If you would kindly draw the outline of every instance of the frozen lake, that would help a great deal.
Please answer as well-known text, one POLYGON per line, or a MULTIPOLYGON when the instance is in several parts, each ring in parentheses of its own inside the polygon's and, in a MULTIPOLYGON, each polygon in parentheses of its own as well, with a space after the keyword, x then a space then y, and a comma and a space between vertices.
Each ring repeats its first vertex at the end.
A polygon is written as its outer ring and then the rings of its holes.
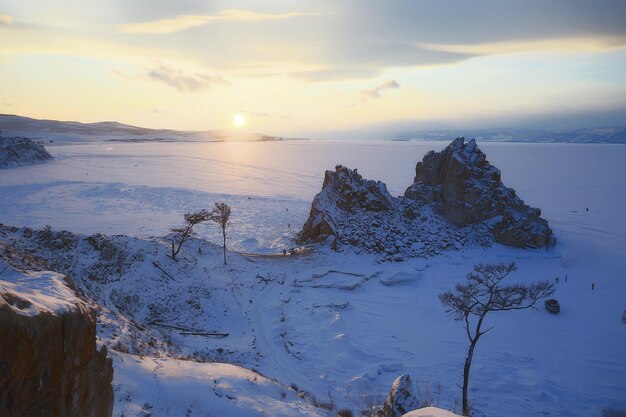
MULTIPOLYGON (((44 164, 0 171, 0 223, 52 227, 90 233, 98 232, 143 235, 160 235, 181 221, 184 212, 212 206, 215 201, 226 201, 233 206, 232 242, 235 248, 250 251, 275 251, 290 246, 289 239, 306 219, 312 198, 321 188, 324 172, 339 163, 358 169, 365 178, 384 181, 393 195, 400 195, 413 180, 415 164, 430 150, 440 151, 448 142, 362 142, 288 141, 282 142, 183 143, 107 143, 47 146, 56 161, 44 164)), ((504 184, 514 188, 528 204, 541 208, 545 217, 557 233, 571 233, 606 243, 606 238, 615 245, 626 247, 626 185, 626 146, 614 145, 479 143, 491 163, 502 169, 504 184)), ((199 230, 210 235, 211 230, 199 230)))
MULTIPOLYGON (((339 392, 358 382, 386 388, 400 372, 409 372, 421 383, 442 384, 441 406, 454 408, 466 340, 459 324, 446 317, 436 295, 451 287, 478 262, 515 262, 519 265, 518 279, 550 279, 569 276, 569 283, 559 284, 557 296, 563 307, 559 316, 540 310, 497 315, 488 319, 497 328, 478 348, 470 392, 480 416, 599 416, 603 406, 626 406, 626 326, 620 320, 625 306, 626 190, 626 145, 516 144, 479 144, 492 164, 502 169, 503 183, 515 189, 528 204, 541 208, 557 237, 557 247, 549 250, 522 250, 498 246, 447 253, 437 257, 380 265, 367 256, 319 251, 310 257, 252 262, 233 256, 234 268, 243 305, 254 320, 240 328, 258 337, 257 344, 264 356, 260 362, 243 363, 285 383, 295 381, 323 399, 331 390, 339 392), (386 277, 411 276, 411 282, 394 286, 383 285, 374 278, 352 292, 339 288, 313 288, 311 278, 332 269, 386 277), (298 288, 276 283, 246 286, 258 274, 281 274, 302 284, 298 288), (299 352, 297 358, 286 351, 281 336, 286 331, 299 352)), ((290 239, 306 219, 313 196, 320 190, 325 169, 333 169, 336 163, 358 168, 364 177, 386 181, 391 194, 399 195, 413 180, 415 164, 430 150, 441 151, 447 142, 317 142, 106 144, 50 145, 55 160, 49 163, 0 171, 0 223, 92 232, 162 236, 171 225, 180 224, 184 212, 212 206, 215 201, 228 201, 233 207, 233 223, 229 237, 231 247, 246 251, 275 252, 292 244, 290 239)), ((214 225, 198 229, 201 236, 219 242, 219 232, 214 225)), ((216 268, 214 259, 201 258, 208 268, 216 268)), ((215 270, 207 285, 217 285, 215 270)), ((146 284, 128 284, 139 286, 143 298, 146 284)), ((126 369, 118 363, 118 375, 126 369)), ((210 304, 221 300, 214 294, 210 304)))

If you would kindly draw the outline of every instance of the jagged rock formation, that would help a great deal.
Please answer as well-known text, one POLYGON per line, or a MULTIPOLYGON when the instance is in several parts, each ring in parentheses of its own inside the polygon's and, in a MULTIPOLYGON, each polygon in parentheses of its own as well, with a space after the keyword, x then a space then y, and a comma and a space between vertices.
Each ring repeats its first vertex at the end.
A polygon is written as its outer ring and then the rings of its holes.
POLYGON ((484 153, 479 150, 474 140, 465 143, 463 138, 457 138, 441 153, 430 152, 417 164, 415 181, 406 191, 404 196, 395 198, 389 194, 384 183, 365 179, 355 171, 337 164, 335 171, 326 171, 322 191, 315 196, 309 217, 298 237, 299 242, 328 242, 336 249, 346 244, 355 247, 357 251, 381 253, 387 258, 399 260, 404 257, 433 255, 448 249, 459 249, 464 246, 479 245, 487 246, 495 241, 511 246, 537 248, 552 245, 555 239, 546 221, 540 217, 540 210, 526 205, 511 189, 504 186, 500 180, 500 171, 488 162, 484 153))
POLYGON ((0 168, 30 164, 42 162, 53 158, 46 150, 43 145, 34 142, 27 138, 6 138, 0 137, 0 168))
POLYGON ((465 144, 464 138, 457 138, 443 151, 438 153, 431 151, 416 166, 416 176, 414 182, 405 192, 405 197, 432 203, 435 209, 456 225, 474 224, 482 222, 487 225, 497 241, 506 245, 521 247, 544 247, 552 244, 554 239, 546 221, 540 217, 541 209, 528 207, 516 194, 514 189, 505 187, 501 180, 500 170, 489 163, 484 153, 478 148, 474 139, 465 144))
POLYGON ((410 376, 407 374, 403 374, 394 381, 384 403, 382 413, 382 417, 401 417, 406 413, 419 407, 419 403, 414 392, 414 388, 410 376))
POLYGON ((358 251, 381 254, 387 259, 400 260, 406 257, 425 255, 434 255, 446 250, 474 244, 488 244, 481 241, 481 234, 471 228, 457 228, 442 216, 436 214, 428 205, 418 201, 405 198, 394 198, 388 192, 384 183, 363 179, 357 171, 338 165, 334 171, 326 171, 323 189, 314 199, 309 217, 298 237, 299 242, 324 242, 337 249, 346 244, 352 246, 358 251))
POLYGON ((0 395, 0 415, 15 416, 74 416, 103 417, 111 416, 113 407, 113 391, 111 383, 113 374, 112 363, 104 346, 99 349, 96 344, 96 323, 94 310, 76 296, 67 277, 53 272, 23 272, 12 268, 5 260, 0 260, 0 268, 3 272, 0 282, 0 395))
POLYGON ((377 213, 392 210, 394 199, 387 190, 385 184, 379 181, 366 180, 355 171, 337 164, 335 171, 326 171, 321 192, 316 195, 313 201, 310 215, 303 228, 303 234, 315 239, 321 236, 338 235, 338 227, 341 223, 342 213, 350 213, 358 211, 363 211, 377 213), (338 210, 332 210, 335 206, 338 210))

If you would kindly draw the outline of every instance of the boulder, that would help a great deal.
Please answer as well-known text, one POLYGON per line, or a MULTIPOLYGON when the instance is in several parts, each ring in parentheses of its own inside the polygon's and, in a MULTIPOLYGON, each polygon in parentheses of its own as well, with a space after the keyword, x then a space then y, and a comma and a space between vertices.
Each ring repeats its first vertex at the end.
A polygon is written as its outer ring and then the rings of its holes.
POLYGON ((385 401, 383 406, 382 415, 384 417, 401 417, 406 413, 419 407, 419 403, 414 392, 414 388, 410 376, 407 374, 403 374, 394 381, 385 401))
POLYGON ((66 276, 52 272, 17 271, 0 259, 0 268, 3 272, 0 283, 0 415, 13 416, 72 416, 105 417, 111 416, 113 407, 113 391, 111 383, 113 374, 112 362, 104 346, 98 347, 96 343, 96 322, 94 310, 76 296, 71 282, 66 276))
POLYGON ((0 168, 5 168, 15 166, 31 164, 41 162, 52 159, 52 157, 41 144, 35 142, 27 138, 4 138, 0 137, 0 168))
POLYGON ((425 155, 422 161, 417 163, 414 183, 405 191, 405 197, 430 203, 439 212, 453 223, 460 226, 479 223, 485 224, 494 236, 495 240, 508 246, 537 248, 553 245, 555 240, 546 220, 541 219, 541 210, 527 206, 516 194, 515 190, 508 188, 502 183, 500 170, 489 163, 485 155, 478 147, 474 139, 467 142, 462 137, 456 139, 441 152, 430 152, 425 155))

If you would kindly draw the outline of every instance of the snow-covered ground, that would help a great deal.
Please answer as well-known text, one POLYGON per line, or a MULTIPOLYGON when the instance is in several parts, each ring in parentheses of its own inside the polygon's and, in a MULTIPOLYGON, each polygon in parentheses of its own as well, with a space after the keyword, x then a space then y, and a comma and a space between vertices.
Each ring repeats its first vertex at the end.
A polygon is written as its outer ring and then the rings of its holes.
MULTIPOLYGON (((510 280, 560 279, 555 297, 561 302, 561 313, 555 316, 543 310, 496 314, 487 319, 496 328, 482 339, 476 351, 469 396, 477 416, 597 416, 606 405, 626 408, 626 324, 619 321, 626 306, 626 189, 624 185, 626 148, 618 145, 481 144, 489 160, 503 171, 503 183, 514 188, 529 205, 541 207, 557 238, 557 247, 550 250, 521 250, 498 246, 447 253, 433 258, 381 264, 373 257, 321 250, 298 257, 229 257, 229 267, 220 266, 219 251, 205 249, 200 256, 194 246, 180 252, 190 261, 187 269, 177 263, 179 283, 158 278, 158 272, 128 270, 118 282, 93 284, 103 301, 111 300, 111 292, 141 295, 145 304, 174 301, 200 307, 174 309, 170 314, 188 327, 231 332, 227 338, 215 339, 171 332, 170 339, 185 354, 225 351, 224 357, 288 386, 293 383, 321 400, 357 410, 350 398, 362 391, 386 392, 397 375, 409 372, 422 387, 428 383, 441 407, 452 409, 460 398, 459 388, 466 342, 461 325, 447 318, 436 295, 460 281, 476 262, 517 262, 519 269, 510 280)), ((365 178, 385 180, 392 194, 400 194, 412 181, 415 163, 430 149, 441 150, 445 143, 336 143, 307 141, 256 143, 101 144, 49 146, 54 162, 0 172, 0 223, 16 225, 44 226, 84 233, 121 233, 145 237, 165 235, 169 226, 180 223, 183 212, 210 206, 217 200, 233 205, 232 246, 241 251, 274 253, 293 244, 289 240, 305 221, 312 197, 320 190, 324 169, 332 169, 336 163, 358 168, 365 178)), ((134 357, 116 353, 116 413, 139 411, 148 400, 153 410, 178 408, 174 415, 191 402, 192 415, 206 415, 200 392, 189 389, 183 372, 201 373, 200 367, 149 358, 140 364, 134 357), (150 381, 160 388, 160 397, 147 394, 150 381), (128 393, 128 401, 119 401, 122 393, 128 393)), ((165 247, 147 240, 134 243, 150 254, 142 263, 150 267, 152 259, 168 267, 165 247)), ((208 225, 198 234, 218 243, 218 230, 208 225)), ((148 319, 149 310, 135 311, 137 319, 148 319)), ((264 394, 281 395, 276 385, 264 394)), ((293 414, 309 412, 302 407, 293 414)))

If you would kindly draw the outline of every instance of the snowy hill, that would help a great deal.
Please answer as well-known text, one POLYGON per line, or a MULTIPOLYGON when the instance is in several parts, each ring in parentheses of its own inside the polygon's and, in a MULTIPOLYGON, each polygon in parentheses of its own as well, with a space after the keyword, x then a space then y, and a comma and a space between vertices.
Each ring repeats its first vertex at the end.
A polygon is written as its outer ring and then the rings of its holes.
POLYGON ((399 132, 392 135, 392 140, 406 141, 411 140, 447 140, 451 137, 455 137, 464 135, 473 137, 480 142, 512 142, 535 143, 603 143, 626 144, 626 127, 596 127, 592 128, 564 129, 560 130, 534 129, 457 129, 435 130, 422 130, 399 132))
POLYGON ((280 140, 280 138, 259 134, 252 134, 214 130, 200 131, 181 131, 169 129, 152 129, 133 126, 111 121, 91 123, 83 123, 71 121, 42 120, 14 115, 0 114, 0 130, 4 136, 24 136, 40 140, 60 142, 91 142, 95 141, 158 142, 195 141, 199 142, 214 141, 231 141, 280 140))

